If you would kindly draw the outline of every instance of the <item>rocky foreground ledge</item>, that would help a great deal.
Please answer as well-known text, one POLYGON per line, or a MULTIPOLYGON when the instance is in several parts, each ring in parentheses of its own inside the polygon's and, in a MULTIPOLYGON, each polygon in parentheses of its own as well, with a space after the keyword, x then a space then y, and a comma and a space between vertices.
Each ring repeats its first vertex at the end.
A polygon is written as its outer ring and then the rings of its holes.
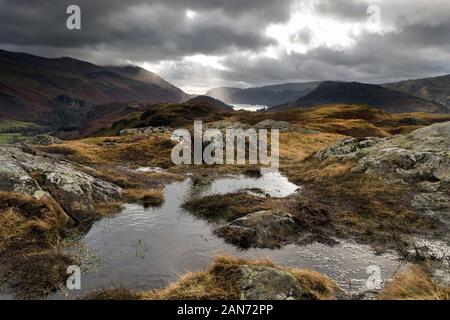
POLYGON ((102 203, 106 203, 118 200, 121 196, 121 189, 113 184, 93 177, 77 169, 70 163, 45 156, 33 154, 25 152, 22 148, 14 146, 0 146, 0 190, 6 192, 12 192, 31 196, 35 199, 39 200, 45 197, 53 199, 60 204, 68 215, 77 222, 82 222, 93 218, 96 214, 95 207, 102 203))
MULTIPOLYGON (((186 203, 186 208, 194 214, 214 222, 219 227, 215 233, 236 245, 246 247, 276 248, 294 242, 301 244, 319 241, 332 244, 335 239, 350 238, 363 243, 369 243, 382 251, 389 249, 402 249, 403 245, 413 244, 407 248, 412 254, 408 259, 413 262, 443 259, 441 252, 424 251, 428 254, 417 254, 415 236, 426 237, 449 244, 450 210, 450 121, 421 129, 407 135, 384 138, 354 138, 343 140, 307 158, 287 163, 281 162, 281 168, 293 182, 304 187, 296 194, 282 199, 252 196, 248 194, 227 195, 212 199, 199 199, 186 203)), ((66 278, 66 267, 76 261, 58 251, 58 245, 74 229, 99 217, 105 206, 114 206, 126 193, 111 179, 100 178, 92 173, 93 168, 83 168, 83 164, 66 161, 65 152, 55 157, 41 151, 45 149, 25 146, 0 146, 0 273, 20 298, 43 296, 56 289, 66 278)), ((263 296, 278 299, 296 299, 315 298, 339 298, 338 291, 322 290, 326 281, 316 277, 311 284, 298 277, 299 272, 264 263, 240 262, 220 263, 201 273, 187 275, 179 282, 161 291, 143 294, 146 299, 169 299, 183 297, 196 297, 195 293, 204 292, 204 281, 214 289, 220 288, 224 283, 231 283, 234 287, 219 292, 216 298, 244 298, 255 299, 263 296), (275 283, 263 281, 269 277, 280 280, 275 283), (255 287, 255 283, 265 284, 265 288, 255 287)), ((95 148, 96 152, 110 153, 116 146, 89 145, 76 141, 83 150, 95 148)), ((74 151, 64 142, 47 150, 74 151)), ((149 153, 153 150, 146 143, 146 148, 138 148, 149 153)), ((430 284, 431 292, 437 287, 430 284)), ((410 276, 408 281, 418 276, 410 276)))
POLYGON ((39 155, 29 147, 6 145, 0 147, 0 277, 2 288, 16 293, 18 298, 29 298, 43 296, 58 288, 67 279, 67 266, 77 264, 74 257, 62 253, 59 249, 59 245, 67 236, 79 228, 83 228, 109 210, 117 210, 119 206, 116 202, 121 198, 122 190, 115 185, 89 175, 77 169, 73 164, 44 155, 39 155))
POLYGON ((398 136, 387 138, 373 138, 349 139, 341 141, 330 147, 317 153, 315 157, 323 161, 353 161, 357 163, 351 171, 355 173, 375 175, 393 183, 409 185, 416 189, 411 201, 412 208, 420 215, 429 218, 438 220, 440 225, 446 230, 450 231, 450 122, 445 122, 420 129, 404 136, 398 136))
MULTIPOLYGON (((275 264, 268 260, 250 260, 228 256, 222 256, 215 259, 206 270, 184 275, 180 280, 163 289, 150 291, 136 291, 120 287, 103 289, 91 292, 83 298, 89 300, 252 300, 324 300, 347 299, 354 298, 344 293, 332 280, 314 271, 285 267, 275 264)), ((375 297, 376 299, 391 300, 450 300, 450 288, 441 286, 435 283, 425 268, 414 266, 400 273, 380 292, 375 297)))

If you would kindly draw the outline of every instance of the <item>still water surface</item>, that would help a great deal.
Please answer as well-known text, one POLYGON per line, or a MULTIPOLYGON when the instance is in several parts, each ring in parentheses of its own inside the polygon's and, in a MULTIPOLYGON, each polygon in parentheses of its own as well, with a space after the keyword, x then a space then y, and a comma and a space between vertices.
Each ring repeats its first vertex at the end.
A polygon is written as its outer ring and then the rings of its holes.
POLYGON ((368 277, 367 268, 371 265, 380 265, 383 279, 389 279, 397 270, 399 263, 394 254, 375 255, 368 246, 345 242, 332 247, 316 243, 307 246, 289 245, 279 250, 261 249, 239 250, 212 234, 210 224, 191 215, 180 207, 189 196, 221 194, 243 190, 257 188, 272 196, 283 197, 301 190, 280 174, 268 171, 259 178, 250 178, 242 176, 223 178, 201 187, 194 186, 190 179, 183 182, 172 183, 165 188, 166 201, 160 208, 147 208, 134 204, 127 204, 121 213, 96 222, 88 233, 81 239, 82 247, 88 269, 82 273, 82 291, 59 292, 50 299, 71 298, 97 288, 116 286, 145 290, 163 287, 184 273, 205 268, 214 256, 228 254, 250 258, 260 258, 267 257, 280 264, 315 270, 329 276, 348 292, 360 292, 365 290, 365 284, 368 277))

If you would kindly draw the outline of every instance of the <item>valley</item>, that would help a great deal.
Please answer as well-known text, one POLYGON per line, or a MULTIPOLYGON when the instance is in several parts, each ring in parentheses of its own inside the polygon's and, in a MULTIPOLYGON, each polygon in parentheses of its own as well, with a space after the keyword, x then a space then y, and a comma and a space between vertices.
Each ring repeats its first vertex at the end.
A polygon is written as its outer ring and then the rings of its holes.
MULTIPOLYGON (((365 106, 333 105, 304 109, 258 113, 224 110, 211 106, 182 106, 174 104, 135 113, 118 128, 114 124, 101 131, 110 134, 76 140, 30 139, 20 144, 2 146, 2 217, 15 222, 2 239, 2 269, 10 278, 4 285, 24 299, 49 295, 51 299, 66 298, 67 291, 54 293, 63 283, 66 264, 82 264, 85 271, 83 290, 72 297, 153 299, 182 297, 211 298, 234 298, 243 294, 239 286, 217 292, 220 281, 245 281, 247 272, 281 272, 285 278, 292 274, 298 279, 305 299, 323 299, 374 298, 379 293, 365 289, 366 269, 373 264, 381 266, 384 285, 418 264, 428 278, 447 267, 446 245, 448 198, 448 157, 444 141, 448 141, 450 116, 424 113, 390 114, 365 106), (197 111, 211 128, 241 127, 257 128, 268 124, 280 128, 280 172, 273 174, 253 165, 193 166, 175 166, 169 155, 175 143, 170 139, 170 131, 182 125, 189 129, 197 111), (146 125, 165 124, 169 131, 120 135, 121 130, 138 126, 136 121, 143 121, 146 125), (207 270, 187 275, 177 282, 179 273, 204 269, 213 258, 224 254, 242 258, 221 258, 207 270), (26 278, 26 271, 18 267, 27 265, 33 259, 32 270, 40 275, 38 279, 26 278), (244 278, 228 279, 222 268, 243 271, 244 278), (325 283, 325 291, 314 291, 318 283, 325 283), (48 262, 60 266, 49 274, 48 262), (42 243, 41 232, 53 235, 42 243), (315 270, 323 275, 305 273, 305 269, 315 270), (212 296, 202 296, 205 285, 212 296), (153 119, 171 119, 168 124, 153 119), (34 245, 22 245, 26 238, 34 245), (32 216, 28 208, 36 208, 32 216)), ((268 283, 263 291, 278 287, 277 283, 268 283)))
MULTIPOLYGON (((214 89, 208 95, 190 96, 156 75, 137 67, 102 67, 69 58, 51 59, 2 51, 0 55, 0 156, 0 293, 2 298, 35 299, 149 299, 280 299, 284 300, 409 299, 448 299, 450 292, 449 220, 450 204, 450 115, 445 100, 412 93, 396 86, 332 81, 279 85, 245 89, 230 88, 214 89), (187 140, 176 140, 171 134, 179 128, 190 134, 195 131, 194 121, 202 121, 203 128, 225 138, 227 130, 277 131, 279 135, 279 167, 272 168, 248 160, 241 164, 173 163, 172 151, 187 140), (74 291, 66 289, 67 266, 80 265, 82 289, 74 291), (242 103, 254 106, 251 110, 237 107, 242 103), (258 105, 269 106, 260 111, 258 105)), ((211 141, 202 140, 198 147, 208 147, 211 141)))

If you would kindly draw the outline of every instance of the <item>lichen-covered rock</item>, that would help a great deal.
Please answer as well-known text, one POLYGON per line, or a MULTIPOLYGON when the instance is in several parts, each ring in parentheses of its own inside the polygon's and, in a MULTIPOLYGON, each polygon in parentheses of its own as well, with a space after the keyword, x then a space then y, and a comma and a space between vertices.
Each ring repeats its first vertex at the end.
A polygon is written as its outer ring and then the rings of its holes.
POLYGON ((240 300, 299 300, 302 298, 303 290, 298 281, 293 275, 286 271, 264 266, 242 266, 238 268, 242 275, 239 282, 240 290, 240 300))
POLYGON ((438 220, 443 227, 450 229, 450 195, 448 186, 450 182, 450 122, 446 122, 419 129, 407 135, 401 135, 390 138, 379 139, 377 138, 349 139, 339 142, 316 154, 316 158, 323 160, 327 159, 339 161, 348 159, 356 163, 352 172, 371 174, 395 183, 400 183, 411 186, 411 190, 416 193, 413 197, 411 205, 415 212, 425 217, 438 220))
POLYGON ((369 150, 366 149, 374 146, 382 141, 385 141, 386 139, 377 138, 373 137, 369 137, 365 138, 351 138, 339 141, 327 148, 316 153, 315 157, 321 160, 325 160, 329 158, 348 159, 356 160, 366 155, 369 150))
POLYGON ((149 136, 154 134, 155 133, 169 132, 171 129, 167 127, 146 127, 142 128, 138 128, 124 129, 120 131, 119 135, 122 136, 149 136))
MULTIPOLYGON (((42 190, 38 183, 32 178, 29 175, 15 158, 11 157, 11 153, 0 152, 0 191, 5 191, 33 195, 31 196, 35 197, 36 193, 42 191, 42 190)), ((4 151, 4 148, 0 148, 0 151, 4 151)))
POLYGON ((279 130, 284 131, 288 130, 290 126, 289 122, 285 121, 277 121, 269 119, 265 120, 264 120, 258 123, 253 127, 256 129, 277 129, 279 130))
POLYGON ((92 218, 95 213, 94 207, 96 203, 108 202, 121 197, 121 189, 110 183, 93 177, 74 168, 70 163, 57 160, 50 158, 28 154, 18 147, 8 146, 2 146, 0 149, 0 191, 7 191, 28 194, 36 198, 40 198, 45 194, 50 195, 58 202, 59 202, 68 214, 77 221, 83 221, 92 218))
POLYGON ((24 141, 24 143, 35 145, 48 146, 54 144, 59 144, 63 143, 63 141, 55 137, 49 135, 41 134, 42 135, 37 135, 29 138, 24 141))
POLYGON ((432 192, 428 193, 420 193, 414 196, 412 203, 412 207, 419 213, 423 216, 426 216, 431 218, 438 219, 444 224, 440 226, 450 230, 450 195, 442 192, 432 192))
POLYGON ((205 129, 216 129, 221 130, 224 134, 226 129, 230 129, 239 130, 239 129, 246 130, 251 128, 252 127, 248 124, 240 122, 228 121, 224 120, 226 121, 219 121, 208 124, 205 124, 205 129))
POLYGON ((414 131, 408 135, 382 139, 375 138, 353 139, 349 139, 339 142, 328 148, 317 153, 316 157, 322 160, 331 158, 352 160, 358 163, 354 171, 373 173, 388 179, 402 179, 408 182, 419 183, 424 181, 443 182, 450 182, 450 122, 445 122, 414 131))
POLYGON ((283 211, 271 210, 261 211, 249 214, 241 218, 235 220, 223 227, 217 230, 218 234, 229 242, 244 248, 249 247, 271 248, 276 247, 281 243, 288 241, 294 237, 296 233, 295 229, 296 225, 291 215, 283 211))

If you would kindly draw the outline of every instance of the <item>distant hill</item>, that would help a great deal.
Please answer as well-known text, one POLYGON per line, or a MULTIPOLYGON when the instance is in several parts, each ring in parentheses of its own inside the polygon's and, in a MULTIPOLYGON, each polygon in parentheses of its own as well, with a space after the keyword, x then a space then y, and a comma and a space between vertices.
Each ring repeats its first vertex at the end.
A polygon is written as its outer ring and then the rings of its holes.
MULTIPOLYGON (((183 103, 179 104, 161 104, 142 106, 139 110, 135 110, 124 116, 116 119, 112 122, 100 129, 95 131, 92 130, 92 125, 88 124, 80 129, 81 136, 111 136, 118 135, 121 130, 132 128, 155 127, 159 126, 176 128, 192 126, 195 120, 201 120, 206 123, 216 121, 223 120, 225 116, 232 114, 233 111, 225 111, 219 108, 202 104, 198 105, 191 103, 183 103), (90 126, 90 132, 84 129, 90 126)), ((100 118, 95 119, 95 124, 103 123, 101 119, 105 118, 112 119, 109 115, 104 115, 100 118)))
POLYGON ((400 91, 408 94, 423 98, 427 100, 436 102, 441 104, 450 108, 450 75, 443 76, 426 78, 421 79, 409 80, 393 83, 385 84, 384 87, 394 90, 400 91))
POLYGON ((46 125, 53 125, 66 126, 75 124, 83 119, 83 114, 89 111, 93 106, 110 103, 130 101, 150 103, 169 102, 179 102, 187 100, 190 96, 154 74, 138 67, 102 67, 86 62, 70 58, 49 59, 28 54, 11 52, 0 50, 0 119, 11 119, 34 122, 46 125))
POLYGON ((292 103, 278 106, 270 109, 277 110, 296 108, 304 108, 327 104, 353 104, 368 105, 390 113, 420 112, 449 113, 449 109, 437 103, 429 101, 401 92, 382 87, 383 86, 354 82, 336 82, 328 81, 322 83, 312 92, 292 103))
POLYGON ((222 87, 209 90, 205 95, 210 96, 231 104, 244 104, 261 105, 274 106, 291 102, 296 100, 311 92, 318 86, 320 82, 308 82, 304 83, 291 83, 242 89, 230 87, 222 87))
POLYGON ((214 107, 223 110, 229 110, 227 111, 234 110, 232 106, 227 104, 220 100, 209 96, 200 95, 189 100, 184 103, 185 105, 204 106, 214 107))
POLYGON ((222 120, 224 115, 228 115, 234 112, 232 107, 219 100, 209 97, 199 96, 182 103, 145 104, 143 103, 112 103, 93 107, 90 111, 85 114, 79 126, 75 126, 61 129, 57 134, 61 139, 76 139, 82 137, 105 135, 117 135, 123 129, 153 126, 167 126, 171 127, 188 126, 193 124, 194 120, 202 120, 206 122, 213 121, 222 120))

